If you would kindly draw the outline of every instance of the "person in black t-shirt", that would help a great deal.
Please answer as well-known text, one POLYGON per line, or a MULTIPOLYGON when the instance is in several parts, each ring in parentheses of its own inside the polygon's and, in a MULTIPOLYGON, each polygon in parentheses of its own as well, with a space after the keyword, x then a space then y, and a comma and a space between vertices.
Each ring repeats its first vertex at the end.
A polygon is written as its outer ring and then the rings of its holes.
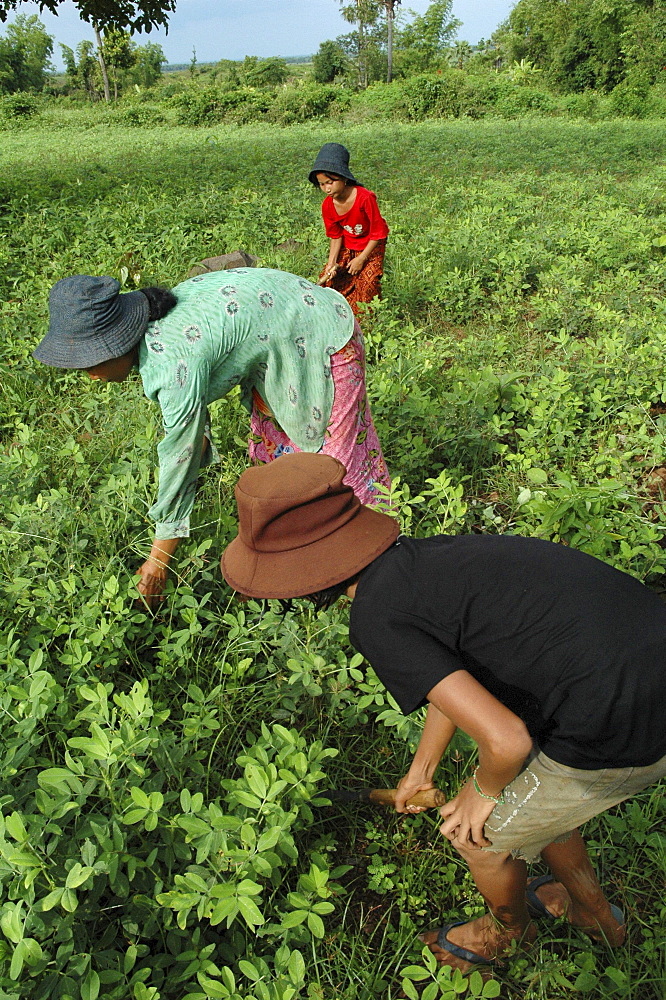
POLYGON ((396 520, 362 505, 342 482, 345 469, 332 457, 308 453, 290 455, 243 473, 236 487, 240 532, 222 556, 222 572, 232 588, 251 597, 288 599, 308 596, 321 609, 345 593, 351 597, 350 638, 406 713, 427 704, 424 730, 409 771, 399 782, 395 809, 406 814, 419 809, 409 802, 417 791, 431 788, 438 764, 458 726, 478 743, 478 764, 471 777, 441 809, 443 834, 466 861, 490 912, 474 921, 452 923, 421 936, 441 962, 464 970, 502 958, 514 940, 529 942, 537 935, 531 917, 565 917, 594 938, 621 945, 625 933, 623 912, 604 897, 578 829, 582 823, 666 776, 666 728, 662 722, 666 671, 666 605, 640 582, 586 554, 542 540, 509 536, 470 536, 411 539, 399 536, 396 520), (540 856, 552 873, 527 882, 527 864, 540 856))

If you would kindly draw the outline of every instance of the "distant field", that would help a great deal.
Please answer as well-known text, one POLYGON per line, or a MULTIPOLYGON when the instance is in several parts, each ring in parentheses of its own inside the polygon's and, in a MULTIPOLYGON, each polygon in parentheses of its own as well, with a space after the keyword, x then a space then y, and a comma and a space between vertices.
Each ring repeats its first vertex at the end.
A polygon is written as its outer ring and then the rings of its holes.
MULTIPOLYGON (((92 115, 74 109, 50 114, 50 125, 3 132, 0 183, 0 565, 2 569, 3 740, 0 746, 0 881, 3 885, 0 987, 8 997, 134 1000, 289 999, 364 1000, 418 995, 404 967, 421 967, 426 1000, 455 996, 453 985, 432 978, 414 935, 428 925, 477 913, 482 903, 428 815, 404 821, 368 809, 310 806, 315 789, 396 783, 406 766, 421 720, 402 717, 349 646, 344 606, 322 616, 237 604, 221 581, 216 560, 234 530, 232 486, 246 462, 247 419, 236 396, 214 405, 214 431, 224 462, 202 482, 193 538, 184 546, 167 611, 155 618, 132 605, 132 574, 149 539, 159 421, 136 381, 106 388, 36 365, 29 353, 46 328, 48 289, 69 273, 127 275, 127 286, 177 283, 200 258, 242 248, 262 262, 315 279, 327 253, 317 193, 306 181, 316 151, 325 140, 347 144, 355 174, 376 193, 391 228, 383 301, 363 323, 368 343, 370 393, 405 530, 414 533, 482 531, 536 535, 579 547, 659 587, 666 571, 663 494, 666 421, 666 132, 661 121, 465 120, 349 127, 132 128, 95 124, 92 115)), ((592 851, 608 894, 629 915, 629 944, 612 953, 557 925, 542 927, 541 945, 495 975, 503 996, 516 1000, 564 1000, 572 995, 662 1000, 666 807, 656 789, 588 825, 592 851)), ((439 775, 443 788, 456 789, 471 748, 461 742, 439 775)), ((459 996, 497 996, 478 976, 456 989, 459 996)))

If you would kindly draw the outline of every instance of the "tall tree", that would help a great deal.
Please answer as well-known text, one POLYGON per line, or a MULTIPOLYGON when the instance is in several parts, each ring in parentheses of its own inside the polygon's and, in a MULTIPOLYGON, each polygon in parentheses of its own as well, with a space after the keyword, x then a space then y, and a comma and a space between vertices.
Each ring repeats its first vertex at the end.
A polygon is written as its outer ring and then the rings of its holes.
POLYGON ((346 3, 342 0, 337 0, 341 5, 341 13, 348 22, 357 26, 356 31, 355 47, 357 54, 357 61, 360 89, 366 89, 368 82, 368 67, 367 36, 368 28, 376 24, 379 14, 381 0, 354 0, 350 3, 346 3))
POLYGON ((160 44, 147 42, 145 45, 137 46, 134 53, 135 57, 130 73, 130 77, 135 84, 142 87, 152 87, 162 75, 162 66, 167 60, 160 44))
POLYGON ((348 67, 348 61, 345 53, 340 44, 330 39, 321 43, 318 51, 312 58, 314 80, 319 83, 330 83, 338 76, 344 74, 348 67))
MULTIPOLYGON (((98 59, 103 82, 105 100, 110 101, 110 87, 101 34, 103 29, 128 30, 132 32, 150 31, 154 26, 162 26, 168 29, 168 17, 176 8, 176 0, 73 0, 74 4, 83 20, 91 24, 96 38, 98 59)), ((56 15, 64 0, 34 0, 39 6, 40 12, 45 9, 56 15)), ((0 21, 6 21, 8 11, 16 9, 21 0, 0 0, 0 21)))
POLYGON ((400 35, 400 49, 411 49, 419 69, 427 69, 434 63, 450 43, 461 24, 459 20, 451 17, 453 4, 453 0, 434 0, 422 15, 418 16, 404 28, 400 35))
POLYGON ((662 71, 666 54, 666 0, 571 0, 555 3, 551 0, 518 0, 497 36, 510 61, 530 60, 558 88, 565 91, 581 91, 592 87, 611 91, 629 73, 641 73, 649 83, 655 80, 662 71))
MULTIPOLYGON (((83 20, 91 24, 96 23, 102 27, 109 26, 134 32, 150 32, 153 27, 164 27, 168 29, 168 17, 176 8, 176 0, 72 0, 83 20)), ((5 21, 9 12, 16 9, 23 0, 0 0, 0 21, 5 21)), ((66 0, 32 0, 39 5, 40 12, 45 9, 56 15, 59 8, 66 0)))
POLYGON ((97 21, 93 21, 92 25, 97 45, 97 55, 103 82, 105 101, 110 102, 110 89, 108 73, 105 58, 102 39, 99 25, 97 21))
POLYGON ((44 25, 36 15, 18 15, 14 21, 8 25, 5 37, 0 40, 0 88, 6 92, 33 90, 41 90, 46 82, 48 72, 53 69, 50 60, 53 50, 53 38, 48 34, 44 25))
POLYGON ((102 53, 106 67, 113 79, 114 99, 118 99, 119 83, 119 74, 124 70, 128 70, 134 65, 136 57, 135 52, 136 48, 128 32, 108 28, 104 33, 102 45, 102 53))
POLYGON ((395 13, 395 9, 401 2, 401 0, 381 0, 386 11, 387 29, 387 82, 390 83, 392 79, 393 67, 393 41, 395 13))

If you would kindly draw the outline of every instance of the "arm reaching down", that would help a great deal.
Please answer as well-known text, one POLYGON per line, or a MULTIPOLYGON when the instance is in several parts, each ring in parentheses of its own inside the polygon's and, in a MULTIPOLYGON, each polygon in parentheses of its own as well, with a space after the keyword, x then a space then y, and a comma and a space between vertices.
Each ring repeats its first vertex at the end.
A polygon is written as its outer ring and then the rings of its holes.
POLYGON ((433 778, 437 767, 457 728, 432 702, 428 706, 423 732, 409 770, 398 784, 398 795, 396 796, 395 807, 398 812, 419 812, 423 810, 418 807, 407 807, 406 803, 417 791, 434 788, 433 778))
POLYGON ((137 582, 137 589, 150 608, 155 609, 164 598, 164 589, 168 576, 168 568, 170 560, 179 543, 179 538, 171 539, 155 539, 147 559, 138 570, 139 578, 137 582))
POLYGON ((484 824, 499 799, 504 788, 520 772, 532 747, 532 740, 523 721, 493 696, 465 670, 458 670, 441 681, 428 693, 428 699, 476 742, 479 750, 479 765, 476 771, 476 785, 473 779, 467 782, 456 796, 440 809, 445 820, 440 830, 456 847, 469 850, 490 844, 484 833, 484 824))

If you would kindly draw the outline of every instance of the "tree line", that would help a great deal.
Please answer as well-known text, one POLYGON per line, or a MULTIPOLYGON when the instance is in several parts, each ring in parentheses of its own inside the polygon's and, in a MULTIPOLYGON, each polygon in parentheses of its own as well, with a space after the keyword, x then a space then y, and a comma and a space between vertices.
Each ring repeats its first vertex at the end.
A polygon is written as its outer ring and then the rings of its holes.
MULTIPOLYGON (((369 84, 454 68, 472 73, 508 71, 515 82, 543 86, 562 93, 578 93, 590 90, 608 93, 621 86, 641 92, 663 79, 666 66, 666 0, 518 0, 505 22, 486 40, 475 46, 455 38, 461 23, 452 16, 453 0, 434 0, 420 16, 402 8, 402 0, 330 0, 338 5, 351 31, 322 43, 313 58, 312 74, 316 83, 338 83, 364 90, 369 84)), ((137 45, 133 34, 167 24, 177 0, 75 0, 75 6, 94 31, 96 42, 83 41, 74 49, 61 45, 68 87, 92 95, 117 96, 127 84, 149 87, 158 80, 165 58, 159 44, 137 45)), ((0 93, 43 90, 52 71, 53 40, 36 16, 18 15, 0 38, 0 93)), ((242 63, 221 60, 216 75, 230 85, 257 87, 280 86, 290 77, 285 60, 248 58, 242 63)), ((16 9, 20 0, 0 0, 0 22, 16 9)), ((63 0, 36 0, 40 7, 55 13, 63 0)))

